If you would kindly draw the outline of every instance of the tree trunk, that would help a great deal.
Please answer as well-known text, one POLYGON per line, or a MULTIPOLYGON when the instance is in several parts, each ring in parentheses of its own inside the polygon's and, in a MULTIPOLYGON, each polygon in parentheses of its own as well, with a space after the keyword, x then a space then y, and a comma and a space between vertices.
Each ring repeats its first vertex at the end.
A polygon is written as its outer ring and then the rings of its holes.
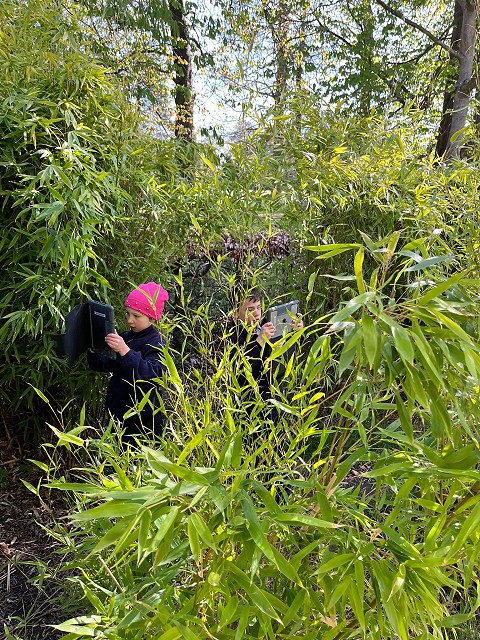
POLYGON ((367 0, 362 3, 363 9, 362 30, 359 36, 359 43, 363 51, 360 64, 361 73, 365 75, 366 81, 361 83, 357 98, 359 102, 359 110, 361 114, 366 115, 370 113, 372 106, 372 76, 375 77, 374 66, 375 44, 376 44, 374 35, 375 27, 375 20, 370 2, 367 0))
POLYGON ((480 139, 480 110, 479 106, 480 96, 480 88, 479 83, 477 77, 477 84, 475 94, 475 98, 476 108, 473 116, 473 120, 475 129, 475 137, 477 140, 480 139))
POLYGON ((384 0, 374 0, 384 9, 407 24, 423 33, 437 45, 449 52, 452 69, 455 64, 456 81, 453 89, 449 80, 444 96, 444 102, 441 121, 437 137, 436 151, 439 157, 454 158, 459 156, 463 135, 462 131, 465 127, 470 103, 470 94, 476 83, 476 79, 472 76, 475 59, 476 35, 476 24, 478 16, 478 0, 455 0, 454 19, 452 31, 452 47, 446 44, 426 28, 403 15, 401 11, 388 5, 384 0))
POLYGON ((276 67, 276 79, 274 91, 274 100, 276 107, 280 107, 286 94, 288 75, 288 52, 289 22, 289 9, 285 1, 280 1, 276 14, 278 20, 271 26, 275 49, 276 67))
POLYGON ((456 60, 451 56, 452 64, 458 64, 458 72, 455 87, 447 86, 444 96, 444 102, 441 121, 437 139, 436 153, 439 157, 458 158, 463 137, 462 130, 466 124, 470 99, 470 95, 475 83, 472 76, 475 57, 476 35, 476 24, 478 12, 475 0, 455 0, 455 6, 454 21, 452 37, 452 49, 459 52, 456 60))
POLYGON ((295 87, 297 95, 302 91, 304 64, 308 54, 306 45, 307 19, 308 11, 310 7, 310 1, 304 1, 299 17, 297 40, 297 49, 294 60, 294 67, 295 87))
MULTIPOLYGON (((435 152, 437 157, 443 157, 447 149, 449 141, 452 118, 453 107, 455 95, 455 87, 452 83, 451 79, 448 79, 445 87, 442 111, 442 116, 438 132, 435 152)), ((461 32, 463 17, 463 10, 459 2, 456 0, 454 13, 452 34, 451 39, 451 50, 459 51, 459 44, 461 37, 461 32)), ((450 53, 450 66, 457 66, 457 58, 450 53)))
POLYGON ((175 74, 174 78, 175 88, 175 137, 189 141, 193 141, 193 115, 194 97, 192 85, 192 59, 189 34, 187 25, 183 0, 170 0, 169 7, 172 18, 171 34, 172 40, 172 51, 175 74))

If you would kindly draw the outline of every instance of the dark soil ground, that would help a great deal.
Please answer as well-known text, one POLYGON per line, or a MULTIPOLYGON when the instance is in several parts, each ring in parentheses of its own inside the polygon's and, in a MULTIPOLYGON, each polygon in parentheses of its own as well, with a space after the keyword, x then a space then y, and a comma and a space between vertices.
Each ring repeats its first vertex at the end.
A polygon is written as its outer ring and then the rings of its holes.
POLYGON ((53 526, 53 513, 57 519, 64 513, 64 507, 57 496, 42 501, 23 484, 22 479, 36 487, 40 474, 35 466, 27 462, 28 452, 21 451, 12 439, 0 436, 0 638, 10 638, 14 640, 55 640, 63 635, 48 625, 57 624, 65 620, 65 612, 61 609, 59 598, 65 598, 65 580, 60 587, 60 580, 50 579, 62 557, 58 544, 50 537, 43 527, 53 526), (50 577, 43 582, 43 576, 50 577))

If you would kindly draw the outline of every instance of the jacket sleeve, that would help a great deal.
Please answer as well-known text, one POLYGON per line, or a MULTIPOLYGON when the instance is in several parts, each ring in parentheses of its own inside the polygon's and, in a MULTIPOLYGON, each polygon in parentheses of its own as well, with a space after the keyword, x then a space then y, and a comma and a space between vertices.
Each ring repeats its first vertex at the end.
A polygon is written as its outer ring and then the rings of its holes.
POLYGON ((92 370, 106 373, 107 372, 113 372, 116 360, 111 359, 104 355, 95 352, 89 349, 87 352, 87 361, 89 366, 92 370))
POLYGON ((167 370, 165 366, 161 363, 159 349, 163 345, 159 342, 155 345, 149 344, 145 346, 142 353, 131 349, 123 356, 118 356, 114 363, 114 373, 127 379, 131 379, 133 373, 135 380, 150 380, 160 377, 165 374, 167 370))

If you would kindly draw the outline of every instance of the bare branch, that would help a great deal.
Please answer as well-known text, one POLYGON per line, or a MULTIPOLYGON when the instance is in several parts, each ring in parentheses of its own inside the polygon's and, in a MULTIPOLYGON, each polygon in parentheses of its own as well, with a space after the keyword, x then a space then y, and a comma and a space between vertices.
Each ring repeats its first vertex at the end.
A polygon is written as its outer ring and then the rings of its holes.
POLYGON ((450 47, 428 30, 418 23, 415 22, 406 17, 403 13, 391 7, 382 0, 373 0, 388 12, 396 17, 408 25, 419 31, 428 37, 432 41, 451 55, 451 56, 461 60, 462 54, 450 47))

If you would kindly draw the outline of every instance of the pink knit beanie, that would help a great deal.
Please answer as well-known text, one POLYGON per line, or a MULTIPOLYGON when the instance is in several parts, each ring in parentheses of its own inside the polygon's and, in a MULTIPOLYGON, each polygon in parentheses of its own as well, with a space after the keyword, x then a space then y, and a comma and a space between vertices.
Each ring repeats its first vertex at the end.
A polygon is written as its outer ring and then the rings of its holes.
POLYGON ((159 320, 163 312, 164 306, 169 297, 167 291, 160 285, 154 282, 138 285, 127 297, 124 303, 126 307, 136 310, 154 320, 159 320))

